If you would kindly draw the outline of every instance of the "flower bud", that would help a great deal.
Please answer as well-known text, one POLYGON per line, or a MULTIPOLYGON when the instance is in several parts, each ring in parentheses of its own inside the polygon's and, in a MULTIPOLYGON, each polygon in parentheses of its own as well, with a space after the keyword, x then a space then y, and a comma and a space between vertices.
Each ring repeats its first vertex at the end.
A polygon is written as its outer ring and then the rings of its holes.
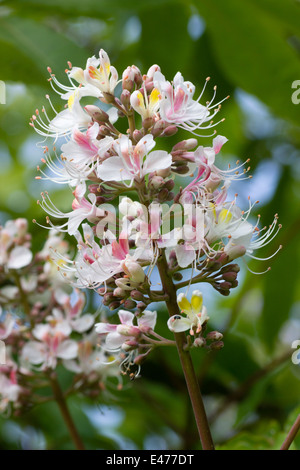
POLYGON ((135 74, 133 69, 131 68, 133 67, 128 66, 124 71, 122 75, 122 89, 130 92, 132 91, 134 86, 134 82, 135 74))
POLYGON ((246 252, 246 248, 244 246, 240 245, 230 245, 229 247, 225 247, 226 252, 228 256, 228 261, 230 261, 238 258, 244 256, 246 252))
POLYGON ((90 184, 88 187, 90 193, 97 194, 101 193, 101 186, 98 185, 100 184, 90 184))
POLYGON ((94 105, 88 105, 84 107, 85 111, 91 116, 93 120, 99 123, 107 122, 109 121, 109 117, 107 113, 98 107, 94 105))
POLYGON ((201 337, 199 337, 194 340, 193 345, 196 347, 204 347, 206 343, 206 342, 205 338, 201 337))
POLYGON ((130 294, 131 298, 138 301, 142 301, 144 300, 144 296, 140 291, 136 290, 132 290, 130 294))
POLYGON ((174 180, 173 179, 169 179, 165 184, 165 187, 170 191, 174 188, 175 184, 174 180))
POLYGON ((113 292, 113 295, 116 297, 121 297, 121 298, 125 296, 126 295, 126 291, 125 291, 121 288, 120 287, 116 287, 113 292))
POLYGON ((215 350, 219 350, 223 348, 224 346, 224 345, 223 341, 218 341, 211 343, 210 348, 210 349, 215 350))
POLYGON ((120 307, 120 301, 113 301, 115 302, 111 302, 109 305, 109 309, 112 311, 120 307))
POLYGON ((142 311, 148 306, 143 302, 139 302, 137 305, 137 310, 138 308, 141 312, 142 311))
POLYGON ((123 307, 126 309, 130 310, 136 307, 136 303, 135 301, 130 299, 126 299, 124 303, 123 302, 123 307))
POLYGON ((122 103, 125 107, 129 107, 130 103, 130 95, 131 97, 130 90, 129 92, 126 88, 125 90, 123 90, 120 96, 120 99, 122 103))
POLYGON ((166 201, 170 201, 169 202, 173 200, 175 196, 175 193, 174 192, 170 192, 169 191, 168 196, 166 200, 166 201))
MULTIPOLYGON (((138 341, 134 340, 129 340, 125 342, 126 346, 130 348, 130 349, 134 349, 138 348, 139 344, 138 341)), ((130 350, 128 349, 126 348, 126 350, 130 350)))
POLYGON ((149 178, 149 188, 154 189, 158 189, 165 185, 165 183, 164 179, 160 176, 158 176, 154 175, 153 177, 149 178))
POLYGON ((103 299, 103 304, 106 306, 108 306, 111 302, 115 300, 114 295, 112 292, 106 292, 108 293, 104 294, 103 299))
POLYGON ((126 270, 130 276, 130 279, 135 282, 139 283, 143 282, 145 278, 145 274, 141 266, 135 261, 125 261, 124 264, 124 271, 126 268, 126 270))
POLYGON ((223 281, 225 282, 221 282, 219 285, 219 286, 222 290, 226 290, 231 288, 232 286, 231 282, 223 281))
POLYGON ((173 279, 176 281, 181 281, 183 277, 183 275, 179 272, 175 272, 173 275, 173 279))
POLYGON ((220 340, 224 337, 223 336, 220 332, 216 331, 212 331, 210 332, 206 335, 206 339, 212 341, 220 340))
POLYGON ((213 259, 209 259, 206 265, 206 268, 211 271, 218 271, 221 267, 222 265, 220 261, 213 259))
POLYGON ((101 125, 99 129, 99 133, 100 135, 105 137, 106 136, 110 135, 110 131, 105 125, 101 125))
POLYGON ((133 132, 133 138, 136 142, 140 142, 139 141, 144 135, 145 134, 141 131, 137 129, 136 128, 133 132))
POLYGON ((165 129, 161 135, 162 136, 170 137, 171 136, 175 135, 178 131, 178 129, 176 125, 172 125, 170 126, 169 126, 165 129))
POLYGON ((143 120, 142 125, 142 126, 145 130, 146 131, 152 127, 154 123, 154 117, 152 116, 151 116, 147 117, 147 118, 143 120))
POLYGON ((103 98, 101 100, 106 103, 108 104, 112 104, 115 103, 115 96, 111 93, 103 91, 103 98))
POLYGON ((220 273, 224 273, 231 272, 239 273, 240 269, 239 265, 237 264, 229 264, 225 266, 220 270, 220 273))
POLYGON ((224 279, 226 281, 231 282, 235 280, 236 280, 237 274, 236 272, 227 272, 222 275, 222 279, 224 279))
POLYGON ((159 201, 159 202, 163 202, 166 201, 169 193, 170 192, 166 189, 168 188, 162 188, 159 192, 157 197, 159 201))
POLYGON ((179 142, 173 147, 172 151, 182 150, 186 151, 191 150, 197 146, 198 144, 198 143, 197 139, 193 138, 189 138, 191 139, 184 140, 180 142, 179 142))
POLYGON ((171 169, 169 168, 165 168, 167 169, 157 170, 156 172, 157 176, 161 176, 161 177, 165 178, 169 176, 170 176, 171 172, 171 169))
POLYGON ((188 166, 189 165, 182 164, 184 165, 177 165, 175 166, 177 167, 173 168, 173 172, 177 173, 178 174, 186 174, 190 172, 190 170, 188 166))
POLYGON ((162 120, 159 120, 154 124, 152 129, 151 132, 154 138, 160 136, 161 134, 168 125, 168 123, 162 120))
POLYGON ((155 72, 160 72, 160 70, 161 70, 159 65, 155 64, 154 64, 148 69, 147 74, 147 78, 153 79, 155 72))

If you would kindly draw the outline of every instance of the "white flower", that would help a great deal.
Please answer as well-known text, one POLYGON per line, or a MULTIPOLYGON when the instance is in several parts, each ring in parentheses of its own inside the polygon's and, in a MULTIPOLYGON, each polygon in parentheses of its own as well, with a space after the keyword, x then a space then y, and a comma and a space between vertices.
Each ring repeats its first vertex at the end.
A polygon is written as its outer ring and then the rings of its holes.
POLYGON ((85 183, 78 185, 73 193, 75 197, 72 204, 72 211, 65 213, 61 212, 53 203, 47 193, 42 193, 42 202, 38 201, 42 208, 51 216, 58 218, 67 218, 68 220, 60 226, 55 226, 47 217, 47 223, 53 228, 60 231, 65 231, 69 233, 69 235, 74 235, 77 231, 81 223, 85 220, 92 222, 98 222, 103 217, 107 217, 107 211, 103 208, 96 208, 97 196, 93 193, 88 195, 89 200, 84 197, 86 189, 85 183))
POLYGON ((253 254, 254 251, 267 245, 274 239, 281 228, 280 223, 277 227, 278 217, 276 214, 272 223, 267 230, 266 228, 259 230, 258 227, 259 217, 256 225, 250 224, 246 219, 242 217, 237 225, 228 238, 230 238, 224 249, 225 253, 229 256, 229 261, 245 255, 258 260, 267 260, 273 257, 282 248, 281 244, 279 247, 272 255, 266 258, 262 258, 258 257, 253 254))
POLYGON ((138 338, 142 333, 146 333, 155 328, 157 313, 156 311, 144 311, 142 316, 137 319, 137 327, 132 323, 135 317, 133 313, 120 309, 118 313, 121 324, 115 325, 107 323, 97 323, 95 327, 97 334, 106 334, 105 344, 105 348, 110 351, 115 351, 120 350, 125 342, 129 340, 138 338))
POLYGON ((170 330, 177 333, 189 330, 191 335, 198 334, 202 330, 202 326, 204 322, 208 321, 209 317, 208 317, 206 308, 203 304, 203 300, 202 293, 197 290, 192 292, 191 301, 188 300, 186 296, 182 293, 178 295, 177 300, 178 305, 182 312, 186 314, 186 318, 180 315, 174 315, 170 317, 167 323, 170 330))
POLYGON ((12 370, 9 377, 2 373, 0 373, 0 412, 4 412, 7 408, 8 404, 11 402, 15 402, 17 401, 21 391, 21 387, 16 382, 15 372, 12 370))
POLYGON ((133 147, 132 143, 128 136, 123 135, 121 138, 116 141, 114 148, 118 156, 114 156, 107 159, 98 167, 98 177, 104 181, 130 181, 130 186, 132 185, 134 180, 141 181, 144 177, 144 176, 152 172, 168 168, 170 168, 172 161, 172 156, 164 151, 156 151, 150 152, 155 145, 155 142, 152 135, 149 134, 144 137, 133 147))
POLYGON ((42 371, 48 368, 55 368, 57 364, 57 359, 74 359, 77 355, 78 349, 78 345, 76 341, 68 339, 65 335, 71 330, 67 323, 61 322, 52 327, 48 324, 42 324, 38 325, 34 328, 32 333, 38 341, 30 341, 24 345, 21 356, 24 363, 28 363, 34 365, 39 365, 42 371))
POLYGON ((146 90, 144 90, 144 97, 140 90, 134 91, 131 95, 130 99, 130 103, 133 109, 142 116, 143 120, 154 116, 158 110, 160 105, 161 95, 157 88, 153 88, 148 98, 146 90))
POLYGON ((219 110, 220 101, 219 103, 212 105, 215 96, 215 92, 212 99, 206 106, 201 105, 199 102, 203 94, 207 81, 200 95, 196 101, 193 98, 195 91, 195 86, 190 82, 184 80, 180 72, 176 74, 172 84, 165 79, 161 72, 156 72, 153 79, 154 85, 160 92, 162 96, 160 103, 160 114, 162 119, 185 129, 193 133, 198 129, 207 129, 215 126, 216 124, 209 124, 205 126, 203 124, 211 120, 219 110), (216 108, 212 113, 209 111, 216 108))
POLYGON ((9 257, 7 263, 7 268, 10 269, 19 269, 29 265, 32 260, 33 255, 32 253, 27 247, 23 246, 17 246, 9 253, 9 257))
POLYGON ((20 244, 24 241, 23 238, 26 234, 28 225, 26 219, 19 218, 15 220, 10 220, 6 222, 5 226, 0 228, 0 265, 6 266, 9 269, 19 269, 28 265, 32 260, 33 254, 27 246, 20 244))
POLYGON ((118 75, 117 71, 114 67, 110 65, 110 61, 108 55, 102 48, 99 52, 99 60, 95 56, 88 60, 86 69, 84 74, 86 81, 95 87, 99 89, 102 93, 106 93, 113 94, 116 86, 118 82, 118 75))

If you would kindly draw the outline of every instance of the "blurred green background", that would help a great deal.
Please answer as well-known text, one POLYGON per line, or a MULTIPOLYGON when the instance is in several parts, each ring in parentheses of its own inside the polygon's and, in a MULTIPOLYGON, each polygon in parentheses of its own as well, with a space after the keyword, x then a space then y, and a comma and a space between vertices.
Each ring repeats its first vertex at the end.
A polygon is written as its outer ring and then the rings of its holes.
MULTIPOLYGON (((247 208, 247 197, 261 200, 256 213, 261 213, 263 224, 270 224, 278 211, 283 228, 276 239, 259 256, 270 256, 281 243, 284 247, 271 261, 248 263, 252 270, 263 271, 271 264, 272 270, 264 276, 250 274, 242 264, 239 287, 227 298, 222 298, 210 286, 202 289, 213 327, 226 332, 225 348, 215 354, 197 351, 194 357, 215 439, 221 449, 278 449, 299 410, 300 368, 291 362, 292 342, 300 339, 299 255, 300 199, 300 106, 292 102, 293 82, 300 79, 300 3, 292 0, 181 0, 84 0, 17 0, 0 2, 0 79, 6 83, 6 104, 0 104, 0 150, 1 166, 0 199, 1 223, 10 218, 22 217, 43 220, 45 216, 35 202, 41 190, 48 189, 61 210, 70 210, 71 193, 67 188, 35 181, 36 167, 42 155, 36 144, 40 140, 28 124, 31 115, 46 102, 45 94, 49 93, 58 111, 63 105, 51 90, 46 67, 50 65, 59 80, 67 82, 64 72, 68 62, 84 68, 86 59, 104 48, 120 75, 127 65, 136 64, 144 74, 156 62, 170 81, 178 70, 201 91, 206 77, 211 76, 206 99, 212 94, 213 85, 218 84, 217 97, 232 96, 223 106, 219 116, 227 119, 216 129, 229 139, 220 158, 223 162, 251 159, 252 179, 234 184, 232 192, 239 194, 239 204, 247 208)), ((88 448, 137 449, 200 448, 175 349, 152 355, 142 370, 142 378, 125 386, 123 391, 100 395, 96 404, 78 397, 70 401, 71 409, 88 448)), ((0 448, 73 448, 54 403, 38 408, 17 420, 0 418, 0 448)), ((31 223, 37 249, 46 234, 31 223)), ((166 315, 161 311, 161 331, 166 331, 166 315)), ((204 138, 200 143, 210 146, 211 139, 204 138)), ((188 137, 183 131, 175 137, 188 137)), ((300 437, 294 445, 300 450, 300 437)))

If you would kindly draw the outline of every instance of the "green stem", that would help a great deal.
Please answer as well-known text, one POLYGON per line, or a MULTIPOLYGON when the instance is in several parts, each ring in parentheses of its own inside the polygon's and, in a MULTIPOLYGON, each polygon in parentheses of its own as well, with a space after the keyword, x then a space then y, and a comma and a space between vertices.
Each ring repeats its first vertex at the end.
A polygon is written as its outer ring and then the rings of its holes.
POLYGON ((133 112, 129 112, 127 116, 129 127, 131 137, 133 138, 133 133, 136 128, 135 125, 135 119, 134 114, 133 112))
MULTIPOLYGON (((199 386, 189 351, 184 350, 186 343, 186 335, 183 333, 176 333, 174 334, 181 365, 183 370, 188 391, 193 409, 196 422, 203 450, 214 450, 214 446, 210 431, 206 414, 199 386)), ((164 252, 159 259, 157 264, 164 290, 170 297, 165 301, 170 315, 181 315, 177 302, 176 287, 168 273, 168 267, 164 252)))
POLYGON ((65 423, 67 427, 71 438, 74 443, 77 450, 86 450, 80 436, 77 430, 74 422, 66 403, 65 397, 62 391, 58 381, 55 373, 50 374, 50 381, 53 393, 54 398, 58 405, 62 416, 65 423))

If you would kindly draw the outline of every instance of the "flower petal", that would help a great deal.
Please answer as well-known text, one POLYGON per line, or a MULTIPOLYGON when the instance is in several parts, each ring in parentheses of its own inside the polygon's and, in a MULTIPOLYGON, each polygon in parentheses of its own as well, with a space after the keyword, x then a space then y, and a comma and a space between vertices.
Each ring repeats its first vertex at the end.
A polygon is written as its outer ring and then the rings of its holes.
POLYGON ((73 359, 77 357, 78 351, 78 345, 75 341, 71 340, 65 340, 58 346, 57 351, 57 357, 64 359, 73 359))
POLYGON ((172 155, 167 153, 166 151, 157 150, 152 152, 147 155, 146 160, 143 167, 143 175, 159 170, 164 169, 171 167, 172 161, 172 155))
POLYGON ((10 269, 19 269, 26 266, 31 262, 32 258, 32 253, 28 248, 21 246, 17 246, 11 251, 7 266, 10 269))
POLYGON ((113 156, 104 161, 98 168, 98 177, 104 181, 120 181, 132 179, 132 175, 128 172, 124 165, 122 157, 113 156))
POLYGON ((179 315, 175 315, 171 317, 170 317, 167 323, 169 329, 173 332, 181 332, 186 331, 190 329, 192 325, 192 321, 187 317, 183 317, 179 315))
POLYGON ((72 320, 71 325, 73 330, 79 333, 82 333, 88 330, 93 326, 94 322, 94 318, 92 314, 86 314, 81 317, 74 320, 72 320))
POLYGON ((157 312, 155 311, 150 311, 146 310, 142 313, 144 314, 137 320, 138 326, 141 329, 145 329, 143 328, 154 330, 156 324, 157 316, 157 312))

